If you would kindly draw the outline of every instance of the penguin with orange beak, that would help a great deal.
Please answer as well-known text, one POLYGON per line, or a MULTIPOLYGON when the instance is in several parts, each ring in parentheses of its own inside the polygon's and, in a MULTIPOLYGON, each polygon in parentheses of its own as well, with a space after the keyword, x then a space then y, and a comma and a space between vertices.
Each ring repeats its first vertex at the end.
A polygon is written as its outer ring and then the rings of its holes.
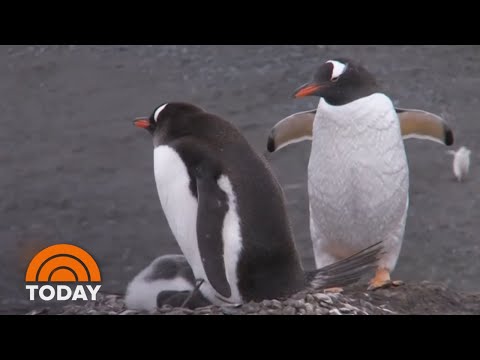
POLYGON ((327 61, 318 68, 311 81, 298 88, 294 94, 295 98, 311 96, 320 98, 317 108, 288 116, 273 127, 268 138, 267 148, 271 152, 275 152, 289 145, 300 141, 311 140, 312 144, 308 167, 308 184, 311 236, 317 269, 352 255, 360 249, 380 241, 384 241, 384 252, 379 262, 375 276, 371 279, 369 289, 375 289, 401 284, 401 281, 392 281, 390 275, 395 268, 401 251, 409 203, 409 171, 403 139, 412 138, 428 139, 449 146, 454 142, 452 130, 440 116, 421 110, 396 108, 389 97, 384 93, 371 73, 364 67, 350 59, 339 58, 327 61))

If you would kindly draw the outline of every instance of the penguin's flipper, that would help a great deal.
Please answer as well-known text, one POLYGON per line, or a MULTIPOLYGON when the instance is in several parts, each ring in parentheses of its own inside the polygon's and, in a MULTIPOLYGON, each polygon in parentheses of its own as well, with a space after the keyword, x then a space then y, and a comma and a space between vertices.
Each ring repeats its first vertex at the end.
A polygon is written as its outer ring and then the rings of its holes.
POLYGON ((337 287, 343 287, 355 283, 368 273, 377 269, 379 257, 383 250, 382 242, 379 242, 347 258, 343 259, 321 268, 307 273, 307 285, 316 289, 327 289, 337 287))
POLYGON ((210 162, 204 162, 196 167, 196 179, 198 204, 197 221, 197 235, 199 250, 202 261, 208 281, 211 285, 218 293, 226 298, 231 297, 231 289, 227 279, 224 260, 223 234, 224 220, 229 208, 227 195, 219 186, 217 180, 219 171, 210 162))
POLYGON ((413 109, 409 109, 395 108, 400 121, 402 135, 404 139, 414 138, 430 140, 449 146, 454 143, 454 139, 453 132, 442 117, 432 113, 421 110, 413 109))
POLYGON ((272 128, 268 139, 267 148, 269 152, 274 152, 291 144, 307 140, 312 140, 313 125, 316 113, 316 109, 312 110, 296 113, 289 116, 281 120, 272 128))

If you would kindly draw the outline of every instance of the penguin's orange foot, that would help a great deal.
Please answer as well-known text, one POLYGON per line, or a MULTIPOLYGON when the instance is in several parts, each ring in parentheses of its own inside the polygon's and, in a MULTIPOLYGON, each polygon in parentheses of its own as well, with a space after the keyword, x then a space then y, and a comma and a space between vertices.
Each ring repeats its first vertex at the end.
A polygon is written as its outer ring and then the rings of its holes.
POLYGON ((404 282, 399 280, 392 281, 390 278, 390 274, 389 271, 383 268, 379 268, 381 269, 378 269, 375 276, 370 282, 368 288, 368 290, 374 290, 400 286, 404 284, 404 282))
POLYGON ((330 288, 324 289, 324 293, 340 293, 344 291, 344 289, 340 287, 334 287, 330 288))
POLYGON ((372 291, 380 289, 384 289, 393 287, 397 287, 403 285, 404 283, 403 281, 399 280, 391 281, 393 280, 387 280, 389 281, 379 282, 370 282, 368 289, 370 291, 372 291))

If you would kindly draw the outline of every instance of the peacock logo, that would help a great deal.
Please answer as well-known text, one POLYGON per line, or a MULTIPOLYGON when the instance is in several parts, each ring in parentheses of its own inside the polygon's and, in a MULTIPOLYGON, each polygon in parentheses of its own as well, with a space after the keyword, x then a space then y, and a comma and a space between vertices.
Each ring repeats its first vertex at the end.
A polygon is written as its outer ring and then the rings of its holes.
POLYGON ((102 285, 92 285, 92 283, 101 283, 101 275, 100 270, 96 262, 90 254, 81 248, 77 246, 69 244, 57 244, 48 247, 36 254, 30 262, 26 272, 25 281, 27 284, 25 289, 29 290, 30 300, 35 300, 36 292, 43 301, 49 301, 55 298, 61 301, 70 300, 96 300, 96 295, 102 285))

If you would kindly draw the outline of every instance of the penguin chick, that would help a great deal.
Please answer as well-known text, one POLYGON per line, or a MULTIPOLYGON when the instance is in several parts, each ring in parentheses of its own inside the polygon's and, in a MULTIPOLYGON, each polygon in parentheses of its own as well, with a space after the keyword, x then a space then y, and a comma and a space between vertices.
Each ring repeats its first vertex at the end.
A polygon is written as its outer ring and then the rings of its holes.
POLYGON ((192 293, 195 286, 195 279, 192 271, 188 263, 183 255, 164 255, 155 259, 145 268, 140 273, 136 275, 128 285, 125 297, 125 303, 128 309, 144 311, 153 311, 158 307, 165 305, 169 305, 173 307, 183 307, 193 308, 208 305, 208 301, 204 299, 200 292, 195 292, 187 304, 183 304, 192 293))
POLYGON ((465 180, 469 172, 470 162, 470 158, 471 150, 462 145, 457 151, 451 150, 447 151, 447 153, 453 155, 453 165, 452 163, 453 172, 458 181, 461 182, 465 180))

